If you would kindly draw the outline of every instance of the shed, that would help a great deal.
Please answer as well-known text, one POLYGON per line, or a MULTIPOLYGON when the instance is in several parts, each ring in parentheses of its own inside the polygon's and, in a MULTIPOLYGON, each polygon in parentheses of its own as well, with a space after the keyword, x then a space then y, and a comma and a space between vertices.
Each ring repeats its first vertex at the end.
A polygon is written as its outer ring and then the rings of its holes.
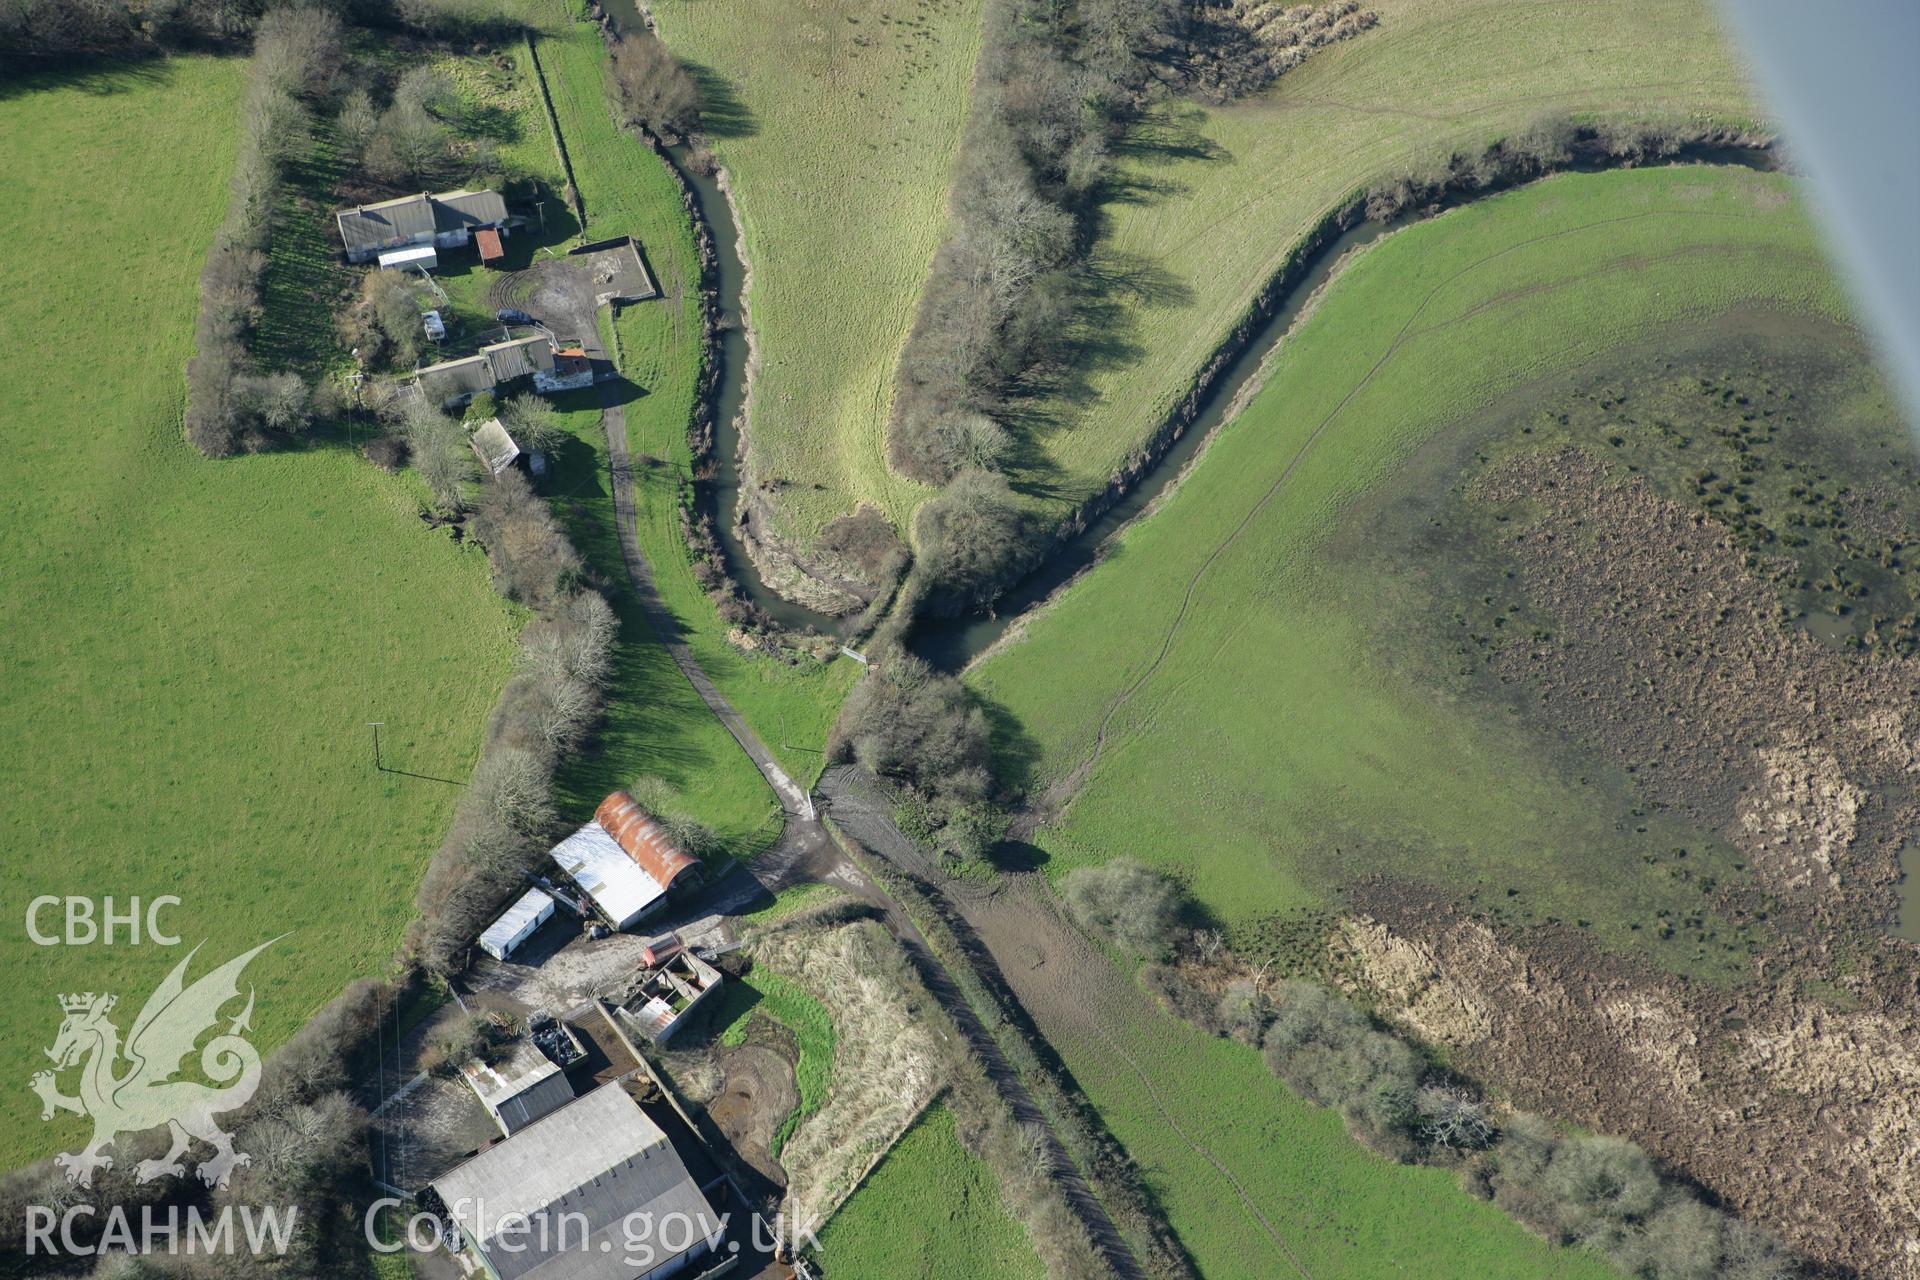
POLYGON ((665 891, 641 870, 610 834, 596 822, 588 822, 555 847, 550 855, 557 865, 578 883, 616 928, 626 928, 665 902, 665 891))
POLYGON ((551 896, 536 888, 530 889, 511 905, 506 912, 484 931, 478 941, 481 948, 496 959, 504 961, 546 921, 553 915, 555 904, 551 896))
POLYGON ((727 1230, 664 1132, 615 1081, 542 1118, 435 1180, 432 1187, 475 1252, 484 1274, 503 1280, 660 1280, 711 1254, 727 1230))
POLYGON ((478 251, 480 262, 490 266, 504 259, 504 251, 499 230, 491 227, 482 227, 473 232, 473 239, 478 251))
POLYGON ((639 1006, 628 1014, 648 1038, 664 1045, 685 1023, 696 1007, 724 984, 719 971, 692 953, 682 950, 666 960, 663 966, 645 980, 641 987, 639 1006))
POLYGON ((470 444, 483 465, 491 475, 497 476, 510 467, 521 454, 521 450, 498 418, 493 418, 479 425, 470 436, 470 444))
POLYGON ((380 253, 378 260, 379 267, 383 269, 432 271, 437 268, 437 252, 433 245, 428 244, 397 249, 380 253))
POLYGON ((573 1089, 562 1070, 536 1046, 524 1041, 517 1043, 504 1061, 492 1066, 475 1059, 462 1068, 462 1074, 505 1137, 509 1136, 573 1100, 573 1089))
POLYGON ((596 809, 595 819, 618 843, 619 847, 663 890, 675 891, 696 885, 700 875, 698 861, 680 848, 669 833, 624 790, 618 790, 606 797, 596 809))

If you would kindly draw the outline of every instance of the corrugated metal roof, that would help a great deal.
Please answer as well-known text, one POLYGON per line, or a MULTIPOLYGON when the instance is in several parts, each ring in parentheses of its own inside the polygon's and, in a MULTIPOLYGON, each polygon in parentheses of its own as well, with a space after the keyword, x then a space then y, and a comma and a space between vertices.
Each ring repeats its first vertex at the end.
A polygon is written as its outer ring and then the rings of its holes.
POLYGON ((720 1233, 721 1222, 665 1135, 615 1081, 554 1112, 442 1176, 432 1184, 464 1232, 479 1245, 502 1280, 623 1280, 664 1266, 689 1250, 668 1250, 662 1240, 679 1243, 681 1231, 661 1232, 661 1224, 670 1217, 690 1225, 695 1239, 720 1233), (642 1249, 629 1250, 628 1227, 637 1214, 649 1214, 654 1234, 643 1243, 656 1252, 648 1259, 642 1249), (531 1221, 531 1229, 512 1229, 531 1221))
POLYGON ((534 1045, 522 1040, 504 1062, 491 1066, 475 1060, 462 1069, 463 1076, 509 1136, 573 1100, 573 1091, 562 1070, 534 1045))
POLYGON ((488 190, 429 194, 424 192, 377 203, 336 211, 336 224, 344 244, 349 251, 370 249, 468 227, 503 224, 508 216, 502 194, 488 190))
POLYGON ((432 234, 436 229, 435 216, 429 196, 425 192, 395 199, 336 211, 336 223, 344 244, 350 250, 373 248, 432 234))
POLYGON ((670 888, 680 876, 696 869, 700 864, 676 845, 669 834, 623 789, 607 796, 597 808, 595 816, 598 823, 618 841, 620 847, 663 889, 670 888))
POLYGON ((579 883, 616 925, 624 929, 664 897, 664 889, 643 872, 607 831, 596 822, 588 822, 551 851, 551 858, 579 883))
POLYGON ((503 196, 492 190, 464 191, 440 193, 431 197, 435 210, 436 227, 441 232, 487 224, 498 224, 506 221, 507 213, 503 196))
POLYGON ((381 252, 378 259, 380 267, 384 269, 401 269, 421 265, 437 266, 437 250, 429 243, 381 252))
POLYGON ((483 348, 482 354, 489 360, 497 382, 506 382, 518 377, 529 376, 538 371, 553 368, 553 356, 551 345, 545 335, 537 335, 493 344, 483 348))
POLYGON ((553 898, 538 888, 530 889, 517 900, 491 925, 481 935, 480 942, 492 955, 515 946, 530 929, 551 914, 554 904, 553 898))
POLYGON ((471 437, 472 447, 490 473, 497 475, 509 466, 520 456, 521 450, 498 418, 492 418, 476 428, 471 437))
POLYGON ((490 226, 477 230, 473 235, 482 261, 487 262, 504 256, 504 250, 499 232, 490 226))
POLYGON ((435 364, 419 371, 417 378, 422 388, 430 394, 435 401, 444 401, 462 394, 475 394, 492 389, 496 382, 490 363, 483 354, 435 364))

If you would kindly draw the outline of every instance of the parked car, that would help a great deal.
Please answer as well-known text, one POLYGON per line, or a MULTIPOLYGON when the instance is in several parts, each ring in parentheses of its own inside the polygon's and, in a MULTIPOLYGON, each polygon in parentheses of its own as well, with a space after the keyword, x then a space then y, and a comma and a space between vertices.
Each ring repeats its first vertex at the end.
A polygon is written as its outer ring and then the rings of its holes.
POLYGON ((496 311, 496 319, 502 324, 522 324, 529 325, 538 323, 532 315, 522 310, 508 308, 496 311))

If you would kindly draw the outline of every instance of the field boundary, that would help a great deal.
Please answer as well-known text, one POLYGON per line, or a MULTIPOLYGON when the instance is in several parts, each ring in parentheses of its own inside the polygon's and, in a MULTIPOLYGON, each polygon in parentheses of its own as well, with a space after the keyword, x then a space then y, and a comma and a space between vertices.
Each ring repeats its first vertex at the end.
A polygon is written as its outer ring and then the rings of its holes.
POLYGON ((566 197, 572 206, 581 229, 580 236, 584 239, 588 223, 583 198, 579 188, 552 98, 545 71, 538 52, 536 33, 529 31, 525 38, 544 109, 550 135, 567 181, 566 197))
MULTIPOLYGON (((1363 221, 1375 177, 1358 184, 1327 204, 1241 314, 1226 337, 1212 349, 1160 423, 1109 476, 1103 487, 1079 502, 1054 525, 1032 567, 1006 589, 1015 592, 1157 470, 1168 453, 1225 389, 1218 384, 1227 371, 1248 354, 1262 329, 1274 318, 1329 244, 1363 221)), ((1562 172, 1716 163, 1763 170, 1776 165, 1773 136, 1752 137, 1730 125, 1703 125, 1697 138, 1669 157, 1646 164, 1629 155, 1595 155, 1575 149, 1563 162, 1544 164, 1530 173, 1474 187, 1469 176, 1453 174, 1420 213, 1388 223, 1393 230, 1420 222, 1446 210, 1516 189, 1562 172), (1764 162, 1742 158, 1741 149, 1764 155, 1764 162)), ((1181 475, 1200 462, 1215 435, 1235 419, 1245 402, 1237 395, 1182 466, 1181 475)), ((1077 573, 1050 593, 1003 617, 998 637, 1003 637, 1079 579, 1077 573)), ((1101 540, 1101 548, 1156 507, 1151 503, 1101 540)), ((1501 142, 1490 144, 1485 154, 1498 155, 1501 142)), ((997 640, 972 661, 999 646, 997 640)), ((1257 366, 1249 381, 1264 376, 1257 366)))
MULTIPOLYGON (((993 967, 996 963, 980 942, 969 942, 936 893, 912 872, 877 852, 828 815, 822 819, 848 856, 895 900, 923 939, 933 959, 941 965, 999 1061, 1047 1121, 1047 1129, 1061 1145, 1057 1156, 1080 1176, 1128 1247, 1147 1258, 1155 1275, 1189 1277, 1198 1273, 1144 1186, 1114 1185, 1112 1178, 1127 1177, 1132 1164, 1122 1154, 1125 1148, 1090 1114, 1091 1104, 1059 1078, 1060 1069, 1047 1063, 1056 1054, 993 967), (1113 1201, 1123 1201, 1132 1227, 1123 1229, 1113 1217, 1113 1201), (1057 1136, 1063 1131, 1072 1136, 1071 1147, 1057 1136)), ((832 803, 856 805, 861 798, 828 771, 822 791, 832 803)))

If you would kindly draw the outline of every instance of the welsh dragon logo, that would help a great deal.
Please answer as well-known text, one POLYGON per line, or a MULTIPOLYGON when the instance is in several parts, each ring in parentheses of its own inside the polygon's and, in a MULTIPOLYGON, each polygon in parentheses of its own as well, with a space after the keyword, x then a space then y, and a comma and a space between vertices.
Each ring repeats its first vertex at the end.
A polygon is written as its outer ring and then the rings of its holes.
POLYGON ((35 1073, 29 1085, 43 1102, 43 1122, 63 1110, 92 1118, 95 1127, 90 1141, 79 1151, 55 1156, 71 1184, 90 1187, 96 1169, 112 1167, 112 1158, 102 1153, 119 1135, 137 1133, 165 1125, 171 1132, 171 1147, 162 1159, 141 1161, 135 1169, 138 1182, 186 1172, 181 1159, 194 1138, 211 1145, 215 1155, 198 1163, 198 1176, 210 1186, 225 1186, 234 1168, 250 1163, 250 1157, 233 1149, 233 1139, 212 1118, 244 1105, 259 1088, 262 1059, 241 1034, 249 1029, 254 1000, 250 987, 245 1008, 199 1050, 200 1069, 215 1085, 176 1079, 203 1033, 218 1024, 222 1007, 239 996, 238 979, 245 968, 271 941, 241 955, 187 986, 184 975, 198 947, 179 963, 146 1001, 122 1043, 119 1030, 109 1017, 117 1002, 116 995, 88 993, 60 996, 64 1017, 53 1045, 46 1053, 56 1067, 35 1073), (58 1075, 77 1065, 81 1071, 77 1098, 59 1092, 58 1075))

